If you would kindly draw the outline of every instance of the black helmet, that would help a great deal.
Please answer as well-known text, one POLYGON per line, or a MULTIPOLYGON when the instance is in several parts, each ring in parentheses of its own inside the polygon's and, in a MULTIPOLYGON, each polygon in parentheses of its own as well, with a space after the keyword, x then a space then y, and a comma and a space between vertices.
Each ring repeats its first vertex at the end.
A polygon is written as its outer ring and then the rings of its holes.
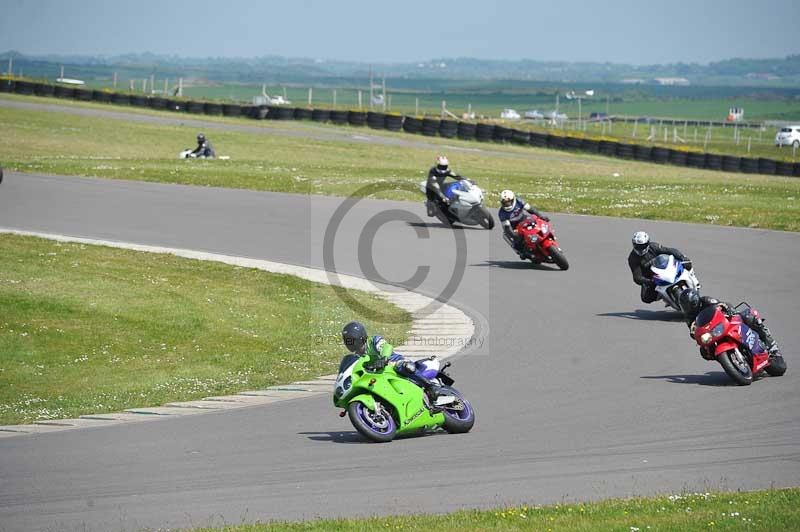
POLYGON ((354 321, 346 324, 342 331, 342 337, 344 345, 350 352, 357 353, 362 352, 367 340, 367 332, 365 326, 359 322, 354 321))
POLYGON ((685 289, 679 297, 679 306, 685 315, 692 315, 697 313, 700 309, 700 295, 698 291, 693 289, 685 289))
POLYGON ((206 140, 206 138, 204 134, 200 133, 197 136, 197 142, 200 143, 204 143, 206 140))

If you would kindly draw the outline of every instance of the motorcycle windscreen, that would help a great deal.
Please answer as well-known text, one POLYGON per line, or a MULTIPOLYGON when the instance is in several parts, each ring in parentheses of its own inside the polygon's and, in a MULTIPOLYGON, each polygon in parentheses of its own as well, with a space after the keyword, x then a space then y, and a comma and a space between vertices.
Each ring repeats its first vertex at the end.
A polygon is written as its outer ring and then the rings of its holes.
POLYGON ((453 182, 444 186, 443 192, 446 197, 451 200, 456 199, 457 195, 456 195, 455 191, 463 191, 465 187, 459 182, 453 182))
POLYGON ((717 310, 716 306, 712 305, 707 307, 700 312, 697 316, 695 320, 696 327, 702 327, 708 324, 713 320, 717 310))
POLYGON ((361 356, 354 354, 348 354, 341 360, 338 372, 340 374, 345 370, 356 362, 361 356))

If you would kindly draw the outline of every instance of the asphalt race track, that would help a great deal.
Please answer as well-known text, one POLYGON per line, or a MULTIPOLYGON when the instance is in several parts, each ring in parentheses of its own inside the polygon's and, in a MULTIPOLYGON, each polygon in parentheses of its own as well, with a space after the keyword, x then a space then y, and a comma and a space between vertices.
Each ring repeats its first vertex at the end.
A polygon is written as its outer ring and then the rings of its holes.
MULTIPOLYGON (((477 411, 477 424, 469 435, 438 434, 379 445, 363 443, 326 397, 160 421, 0 439, 0 530, 106 530, 229 524, 259 520, 445 511, 523 502, 542 503, 713 489, 751 489, 800 485, 800 303, 800 234, 585 216, 553 215, 554 228, 572 266, 567 272, 520 262, 502 240, 498 231, 463 229, 467 268, 450 302, 485 318, 485 341, 455 361, 452 374, 477 411), (702 361, 684 326, 659 304, 641 304, 626 264, 630 235, 639 228, 650 232, 654 239, 680 248, 693 259, 705 293, 737 303, 744 298, 765 313, 790 366, 784 377, 760 379, 748 387, 733 387, 717 363, 702 361)), ((341 199, 7 172, 0 190, 0 227, 204 250, 321 267, 324 231, 341 199)), ((362 200, 343 220, 336 238, 336 268, 343 273, 365 276, 359 264, 358 239, 374 215, 399 210, 425 221, 391 222, 377 229, 375 242, 361 239, 362 257, 375 257, 375 271, 392 282, 410 278, 419 265, 432 266, 419 290, 437 295, 451 278, 458 253, 452 231, 426 218, 422 204, 362 200)))

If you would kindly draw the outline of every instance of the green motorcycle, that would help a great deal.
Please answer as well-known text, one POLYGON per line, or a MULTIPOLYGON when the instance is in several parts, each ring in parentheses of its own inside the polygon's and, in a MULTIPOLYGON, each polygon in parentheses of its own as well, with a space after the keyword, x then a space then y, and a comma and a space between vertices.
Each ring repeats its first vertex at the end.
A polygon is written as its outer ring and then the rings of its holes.
POLYGON ((433 406, 423 388, 397 372, 392 364, 369 364, 369 357, 350 354, 342 359, 334 389, 333 401, 335 406, 345 409, 339 416, 349 415, 350 421, 358 432, 369 440, 376 442, 389 442, 396 436, 441 428, 450 433, 466 433, 472 428, 475 418, 474 411, 468 400, 452 386, 454 380, 443 371, 451 364, 442 365, 436 358, 417 361, 415 374, 441 386, 441 392, 456 398, 444 406, 433 406))

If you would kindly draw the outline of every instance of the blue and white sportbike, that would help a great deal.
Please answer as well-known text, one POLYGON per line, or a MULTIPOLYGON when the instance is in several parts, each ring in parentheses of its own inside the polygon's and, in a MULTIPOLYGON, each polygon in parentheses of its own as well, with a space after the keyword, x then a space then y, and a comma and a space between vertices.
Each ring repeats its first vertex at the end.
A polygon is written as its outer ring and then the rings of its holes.
MULTIPOLYGON (((452 183, 445 184, 443 193, 450 201, 448 208, 443 212, 436 208, 436 216, 446 225, 451 225, 454 221, 466 225, 479 225, 487 229, 492 229, 495 223, 491 214, 483 204, 484 196, 482 189, 466 178, 452 183)), ((427 182, 421 182, 419 187, 422 192, 426 193, 427 182)))
POLYGON ((655 289, 659 297, 668 306, 676 310, 681 311, 679 303, 679 296, 685 290, 689 289, 698 290, 701 286, 695 274, 693 269, 687 269, 682 261, 677 259, 672 255, 662 254, 657 256, 651 261, 650 266, 652 277, 656 284, 655 289))

